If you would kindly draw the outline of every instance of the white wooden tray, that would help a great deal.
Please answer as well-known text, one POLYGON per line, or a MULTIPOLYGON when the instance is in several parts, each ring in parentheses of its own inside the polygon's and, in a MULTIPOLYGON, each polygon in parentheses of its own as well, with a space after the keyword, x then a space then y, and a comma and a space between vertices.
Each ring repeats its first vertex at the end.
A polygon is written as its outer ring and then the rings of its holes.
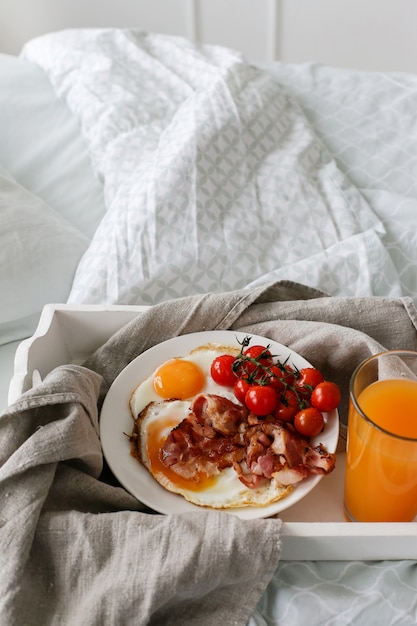
MULTIPOLYGON (((417 559, 417 522, 405 523, 349 523, 344 520, 342 507, 345 454, 338 454, 335 472, 323 479, 315 489, 303 500, 280 514, 283 524, 282 534, 283 540, 282 560, 378 560, 417 559)), ((143 306, 102 306, 90 305, 78 306, 50 304, 44 307, 37 330, 32 337, 22 342, 16 351, 14 373, 9 390, 9 403, 14 402, 22 393, 30 388, 56 366, 67 363, 80 363, 116 331, 147 308, 143 306)))

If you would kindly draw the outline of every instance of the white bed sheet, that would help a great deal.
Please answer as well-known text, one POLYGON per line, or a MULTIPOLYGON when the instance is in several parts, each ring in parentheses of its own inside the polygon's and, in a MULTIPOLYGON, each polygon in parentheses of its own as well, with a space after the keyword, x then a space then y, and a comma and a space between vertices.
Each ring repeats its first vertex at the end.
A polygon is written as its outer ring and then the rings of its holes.
POLYGON ((21 342, 22 341, 18 340, 0 346, 0 412, 7 407, 8 403, 9 387, 13 375, 15 354, 18 347, 21 342))
MULTIPOLYGON (((317 134, 335 159, 338 167, 360 192, 384 224, 385 232, 381 239, 393 262, 398 274, 401 294, 411 296, 417 303, 417 74, 368 72, 334 68, 313 64, 296 65, 276 63, 265 68, 297 101, 317 134)), ((387 287, 382 286, 382 293, 387 293, 387 287)))

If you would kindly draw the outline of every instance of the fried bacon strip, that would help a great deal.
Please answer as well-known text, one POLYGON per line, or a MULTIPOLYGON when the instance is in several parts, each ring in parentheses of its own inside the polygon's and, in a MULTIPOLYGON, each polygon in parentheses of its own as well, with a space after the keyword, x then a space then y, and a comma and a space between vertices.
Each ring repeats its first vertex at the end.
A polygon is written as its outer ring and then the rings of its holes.
POLYGON ((191 405, 189 415, 176 427, 169 434, 161 450, 161 458, 164 464, 183 477, 199 481, 202 473, 208 476, 218 474, 223 468, 233 466, 241 481, 249 488, 256 488, 264 481, 274 479, 284 486, 295 484, 311 474, 328 474, 335 468, 335 455, 328 453, 322 444, 314 447, 289 424, 277 420, 272 416, 267 416, 261 419, 248 412, 246 408, 218 395, 210 394, 201 394, 196 397, 191 405))

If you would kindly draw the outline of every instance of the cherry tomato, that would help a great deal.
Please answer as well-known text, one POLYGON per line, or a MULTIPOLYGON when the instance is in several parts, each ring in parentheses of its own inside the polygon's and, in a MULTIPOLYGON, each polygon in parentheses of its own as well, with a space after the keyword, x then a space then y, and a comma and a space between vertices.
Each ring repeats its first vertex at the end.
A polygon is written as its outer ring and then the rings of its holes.
POLYGON ((325 381, 318 384, 312 392, 310 400, 312 405, 321 411, 330 411, 337 408, 341 400, 341 393, 337 384, 333 382, 325 381))
POLYGON ((324 419, 322 414, 316 407, 309 407, 299 411, 294 418, 294 428, 302 435, 308 437, 314 437, 321 433, 324 427, 324 419))
POLYGON ((288 388, 281 394, 279 402, 274 412, 274 416, 278 419, 285 422, 289 422, 293 421, 294 416, 299 410, 299 406, 298 399, 296 394, 293 390, 288 388))
POLYGON ((255 359, 260 363, 266 366, 272 365, 273 361, 271 353, 269 349, 264 346, 258 345, 248 347, 244 352, 244 355, 250 358, 255 359))
POLYGON ((259 373, 259 378, 265 377, 265 371, 262 367, 268 367, 273 364, 273 359, 270 350, 264 346, 259 345, 255 345, 247 348, 243 353, 244 357, 248 357, 248 360, 243 359, 241 366, 238 369, 238 375, 241 377, 245 376, 249 377, 259 373))
POLYGON ((295 385, 296 377, 294 370, 290 365, 286 364, 287 365, 281 366, 281 373, 282 377, 286 384, 290 386, 294 386, 295 385))
POLYGON ((272 365, 269 369, 270 378, 269 379, 269 384, 278 392, 284 391, 285 385, 282 379, 283 375, 281 369, 276 365, 272 365))
POLYGON ((297 390, 301 393, 309 395, 318 384, 324 381, 324 377, 318 369, 311 367, 307 367, 301 369, 299 373, 300 375, 295 384, 297 390))
POLYGON ((247 380, 241 378, 237 378, 236 380, 235 378, 234 389, 234 394, 237 400, 243 404, 245 403, 245 396, 251 385, 250 384, 247 380))
POLYGON ((245 403, 248 409, 257 416, 264 416, 273 412, 277 405, 278 401, 278 397, 276 392, 270 385, 254 385, 250 387, 245 396, 245 403))
POLYGON ((232 368, 233 364, 235 361, 235 357, 231 355, 221 355, 215 358, 212 362, 210 372, 213 379, 217 384, 224 386, 233 386, 236 380, 236 376, 232 368))

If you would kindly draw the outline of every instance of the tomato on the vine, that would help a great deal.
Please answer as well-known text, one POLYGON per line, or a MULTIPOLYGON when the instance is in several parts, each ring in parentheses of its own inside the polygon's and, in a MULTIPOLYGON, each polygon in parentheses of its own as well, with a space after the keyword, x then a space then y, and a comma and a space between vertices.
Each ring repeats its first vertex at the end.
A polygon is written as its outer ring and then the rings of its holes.
POLYGON ((285 422, 291 422, 299 409, 299 403, 297 395, 294 390, 288 388, 280 395, 280 400, 274 412, 274 416, 278 419, 285 422))
POLYGON ((278 392, 284 391, 285 387, 285 384, 282 379, 283 374, 280 368, 276 365, 272 365, 269 369, 269 384, 278 392))
POLYGON ((243 358, 237 372, 239 376, 243 377, 244 376, 248 377, 258 373, 257 379, 265 376, 265 372, 264 368, 268 368, 273 365, 273 358, 269 349, 260 345, 253 345, 244 350, 243 354, 243 358))
POLYGON ((309 395, 318 384, 324 381, 324 377, 319 370, 313 367, 302 368, 299 372, 299 377, 296 381, 295 385, 298 391, 304 394, 309 395))
POLYGON ((300 434, 306 437, 314 437, 321 433, 324 427, 324 418, 321 412, 316 407, 308 407, 299 411, 294 418, 294 427, 300 434))
POLYGON ((251 386, 251 384, 245 379, 241 378, 237 378, 236 380, 235 378, 234 389, 234 394, 237 400, 243 404, 245 403, 245 397, 247 392, 251 386))
POLYGON ((278 401, 278 397, 276 392, 270 385, 251 385, 245 396, 245 404, 250 411, 257 416, 264 416, 273 412, 277 405, 278 401))
POLYGON ((249 340, 242 342, 242 347, 238 357, 227 354, 220 355, 211 362, 211 376, 217 384, 233 388, 236 399, 255 415, 261 417, 272 414, 275 419, 292 423, 295 429, 306 437, 313 437, 322 431, 325 424, 323 413, 337 408, 341 400, 341 393, 337 384, 325 380, 320 370, 312 366, 297 369, 287 361, 281 362, 272 355, 269 346, 257 345, 249 346, 249 340))
POLYGON ((235 357, 231 355, 225 354, 217 357, 212 361, 210 372, 213 379, 217 384, 224 386, 233 386, 236 380, 236 376, 233 370, 233 365, 235 361, 235 357))
POLYGON ((269 366, 273 364, 273 359, 270 350, 266 347, 259 345, 253 345, 244 350, 244 355, 252 359, 256 359, 260 363, 265 366, 269 366))
POLYGON ((281 366, 281 369, 282 377, 288 387, 289 386, 294 386, 296 378, 296 375, 294 370, 290 365, 286 364, 287 365, 281 366))
POLYGON ((312 392, 310 400, 312 405, 321 411, 330 411, 337 408, 341 400, 341 393, 337 384, 329 381, 325 381, 318 384, 312 392))

